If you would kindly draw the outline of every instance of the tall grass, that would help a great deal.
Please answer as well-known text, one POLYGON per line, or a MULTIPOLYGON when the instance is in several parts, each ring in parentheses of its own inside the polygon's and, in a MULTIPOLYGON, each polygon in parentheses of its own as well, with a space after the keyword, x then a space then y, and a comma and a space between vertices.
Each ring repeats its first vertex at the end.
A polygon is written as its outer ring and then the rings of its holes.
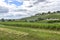
POLYGON ((53 24, 49 23, 35 23, 23 22, 0 22, 0 24, 11 26, 24 27, 36 28, 45 29, 49 29, 56 30, 60 30, 60 23, 51 23, 53 24))
POLYGON ((2 26, 4 25, 1 26, 0 24, 0 40, 60 40, 60 32, 58 31, 47 30, 43 30, 41 29, 42 30, 38 29, 31 28, 19 27, 7 26, 2 26), (59 32, 59 33, 58 34, 58 32, 59 32), (52 35, 53 35, 53 36, 52 37, 52 35))

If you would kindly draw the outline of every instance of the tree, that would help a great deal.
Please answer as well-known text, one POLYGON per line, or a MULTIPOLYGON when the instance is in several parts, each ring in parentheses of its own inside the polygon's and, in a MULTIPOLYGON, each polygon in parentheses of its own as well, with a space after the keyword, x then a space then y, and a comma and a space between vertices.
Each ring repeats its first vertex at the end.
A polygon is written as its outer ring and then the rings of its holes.
POLYGON ((45 20, 42 18, 38 18, 39 22, 41 20, 45 20))
POLYGON ((55 11, 52 13, 57 13, 55 11))
POLYGON ((57 11, 57 13, 60 13, 60 11, 57 11))
POLYGON ((12 21, 10 18, 8 21, 12 21))
POLYGON ((48 14, 52 13, 50 12, 49 10, 48 14))
POLYGON ((43 11, 42 15, 46 14, 44 13, 43 11))
POLYGON ((1 20, 3 23, 5 21, 3 17, 1 20))

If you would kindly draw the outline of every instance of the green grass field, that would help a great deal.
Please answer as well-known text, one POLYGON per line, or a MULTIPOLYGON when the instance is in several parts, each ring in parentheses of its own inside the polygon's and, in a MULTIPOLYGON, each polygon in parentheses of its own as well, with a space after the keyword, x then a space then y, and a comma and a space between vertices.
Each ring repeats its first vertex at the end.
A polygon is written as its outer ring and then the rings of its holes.
POLYGON ((60 23, 57 23, 57 24, 48 24, 46 25, 45 23, 27 23, 27 22, 0 22, 0 40, 60 40, 60 31, 57 31, 59 27, 60 28, 60 23), (47 28, 47 27, 52 27, 53 29, 51 30, 50 28, 47 28), (49 25, 49 26, 46 26, 49 25), (54 26, 54 25, 56 25, 54 26), (56 26, 56 28, 55 27, 56 26), (47 29, 46 28, 47 28, 47 29), (55 29, 54 28, 55 28, 55 29), (56 29, 56 30, 55 30, 56 29))
POLYGON ((29 22, 0 22, 0 24, 8 26, 12 26, 23 27, 27 27, 25 28, 29 27, 27 28, 32 28, 45 29, 56 30, 60 30, 60 23, 41 23, 33 22, 35 23, 31 22, 33 23, 29 22))

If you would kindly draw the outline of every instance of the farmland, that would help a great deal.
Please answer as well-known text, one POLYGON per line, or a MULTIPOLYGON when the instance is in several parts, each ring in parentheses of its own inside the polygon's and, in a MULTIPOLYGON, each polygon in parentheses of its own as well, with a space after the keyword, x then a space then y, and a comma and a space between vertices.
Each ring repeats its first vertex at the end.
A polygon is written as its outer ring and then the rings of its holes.
POLYGON ((33 23, 29 22, 31 23, 27 22, 0 22, 0 24, 8 26, 12 26, 23 27, 34 28, 43 29, 47 29, 56 30, 60 30, 60 23, 51 23, 53 24, 49 23, 33 23))
POLYGON ((39 23, 29 23, 23 22, 25 23, 21 22, 0 22, 0 32, 1 36, 0 34, 0 40, 60 40, 60 33, 59 28, 60 30, 60 24, 59 26, 60 23, 55 24, 51 24, 39 23))

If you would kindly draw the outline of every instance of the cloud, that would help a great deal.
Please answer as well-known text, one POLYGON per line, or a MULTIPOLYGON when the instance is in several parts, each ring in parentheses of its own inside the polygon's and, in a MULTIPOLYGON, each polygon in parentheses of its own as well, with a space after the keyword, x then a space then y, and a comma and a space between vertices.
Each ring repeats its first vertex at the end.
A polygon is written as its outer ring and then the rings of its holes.
POLYGON ((6 14, 1 14, 0 17, 3 18, 1 17, 6 18, 20 18, 29 16, 34 15, 39 12, 44 12, 51 11, 55 11, 60 10, 60 0, 8 0, 9 2, 9 4, 5 3, 8 2, 6 0, 0 0, 0 4, 1 8, 0 9, 0 13, 8 13, 6 14), (19 5, 20 3, 21 1, 22 3, 23 4, 19 5), (15 5, 15 2, 19 2, 18 4, 16 3, 15 5), (10 6, 11 1, 12 3, 10 6), (6 1, 7 2, 3 2, 5 1, 6 1))
POLYGON ((26 12, 28 10, 24 9, 15 9, 14 12, 26 12))
POLYGON ((46 1, 38 3, 38 5, 33 5, 32 9, 33 9, 38 12, 43 12, 46 11, 44 12, 49 11, 55 11, 60 10, 59 7, 60 9, 60 4, 59 6, 60 2, 59 0, 46 0, 46 1))
POLYGON ((0 13, 8 13, 9 11, 9 9, 5 7, 0 6, 0 13))
POLYGON ((47 0, 38 0, 32 4, 37 4, 41 2, 45 2, 47 0))

